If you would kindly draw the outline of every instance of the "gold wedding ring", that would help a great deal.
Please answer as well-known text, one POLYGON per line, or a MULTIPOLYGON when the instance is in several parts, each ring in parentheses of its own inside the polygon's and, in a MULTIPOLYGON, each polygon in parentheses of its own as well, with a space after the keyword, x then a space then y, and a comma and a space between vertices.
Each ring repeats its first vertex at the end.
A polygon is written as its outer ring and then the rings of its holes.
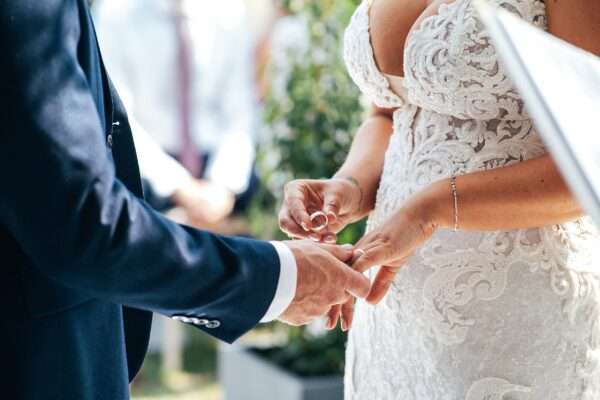
POLYGON ((310 215, 311 226, 311 230, 314 232, 318 232, 323 230, 328 226, 329 220, 327 214, 322 211, 316 211, 310 215))

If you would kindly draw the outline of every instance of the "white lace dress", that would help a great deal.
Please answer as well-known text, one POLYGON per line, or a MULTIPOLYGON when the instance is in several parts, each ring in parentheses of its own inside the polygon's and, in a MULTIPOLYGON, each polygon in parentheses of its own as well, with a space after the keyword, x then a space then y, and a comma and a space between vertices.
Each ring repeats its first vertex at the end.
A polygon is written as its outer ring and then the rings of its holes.
MULTIPOLYGON (((600 399, 600 236, 588 217, 564 224, 524 230, 485 232, 438 231, 401 270, 383 301, 374 307, 359 301, 349 336, 345 383, 347 399, 450 400, 585 400, 600 399)), ((445 177, 509 165, 544 154, 544 147, 523 107, 523 103, 507 77, 470 0, 457 0, 441 7, 438 14, 427 18, 409 36, 406 43, 403 87, 377 70, 369 38, 369 1, 359 5, 346 32, 344 53, 350 74, 366 96, 381 107, 399 107, 394 114, 394 132, 387 151, 376 204, 369 222, 369 230, 383 223, 408 196, 432 182, 445 177)), ((544 3, 538 0, 491 0, 543 29, 546 24, 544 3)))

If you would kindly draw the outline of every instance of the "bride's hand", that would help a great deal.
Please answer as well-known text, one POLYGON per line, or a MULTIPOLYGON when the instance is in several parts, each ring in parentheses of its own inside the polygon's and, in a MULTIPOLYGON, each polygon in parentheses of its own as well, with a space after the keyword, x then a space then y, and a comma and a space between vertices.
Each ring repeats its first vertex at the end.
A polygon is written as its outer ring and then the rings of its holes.
POLYGON ((329 243, 335 243, 337 239, 336 234, 348 224, 360 218, 362 195, 361 189, 354 180, 342 178, 335 178, 324 180, 294 180, 285 185, 284 200, 279 216, 279 227, 292 238, 310 238, 316 241, 321 241, 329 243), (327 214, 328 224, 322 231, 315 231, 310 215, 317 211, 327 214))
MULTIPOLYGON (((353 264, 354 269, 363 272, 374 266, 381 266, 372 284, 370 292, 365 300, 371 304, 377 304, 384 296, 390 287, 396 274, 414 252, 430 238, 437 228, 441 216, 446 214, 451 203, 447 205, 428 190, 424 190, 413 196, 381 226, 365 235, 355 246, 355 256, 353 264)), ((343 331, 349 329, 352 322, 353 312, 353 300, 349 300, 346 304, 334 307, 329 314, 328 328, 334 327, 337 322, 336 307, 338 313, 341 313, 341 323, 343 331)))

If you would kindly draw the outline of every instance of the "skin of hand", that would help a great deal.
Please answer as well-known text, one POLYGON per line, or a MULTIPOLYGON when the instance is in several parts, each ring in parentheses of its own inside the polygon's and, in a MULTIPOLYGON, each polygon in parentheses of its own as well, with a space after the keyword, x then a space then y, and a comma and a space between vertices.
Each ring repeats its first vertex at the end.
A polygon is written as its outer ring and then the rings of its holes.
POLYGON ((346 302, 351 295, 362 298, 366 297, 370 289, 370 283, 364 275, 355 271, 346 264, 353 256, 353 247, 349 245, 343 246, 319 244, 305 240, 283 242, 291 249, 296 260, 298 273, 297 278, 297 286, 295 296, 292 302, 280 317, 279 320, 291 325, 304 325, 323 315, 335 304, 346 302))
POLYGON ((185 210, 192 225, 198 226, 206 229, 217 225, 229 216, 233 209, 235 202, 235 197, 233 193, 227 189, 219 185, 206 180, 200 180, 192 179, 183 187, 176 190, 173 196, 174 202, 185 210))
POLYGON ((362 192, 358 184, 350 179, 335 178, 326 180, 294 180, 285 185, 284 200, 279 216, 279 223, 281 230, 293 238, 298 239, 309 238, 317 242, 335 243, 337 239, 336 234, 349 223, 360 219, 362 192), (322 211, 328 215, 328 225, 324 230, 317 232, 313 231, 313 221, 309 218, 314 211, 322 211))

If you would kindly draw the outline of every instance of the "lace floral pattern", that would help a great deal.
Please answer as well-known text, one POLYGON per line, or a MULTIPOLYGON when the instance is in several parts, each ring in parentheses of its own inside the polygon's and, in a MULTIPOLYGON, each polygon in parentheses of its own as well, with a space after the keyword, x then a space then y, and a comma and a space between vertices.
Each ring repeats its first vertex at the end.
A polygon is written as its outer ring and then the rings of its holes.
MULTIPOLYGON (((346 393, 347 399, 462 400, 518 399, 588 400, 600 397, 600 233, 587 216, 569 223, 531 229, 489 232, 437 232, 399 273, 383 302, 376 308, 357 302, 354 326, 350 332, 347 354, 346 393)), ((521 99, 507 77, 470 0, 458 0, 440 7, 438 14, 426 18, 408 37, 405 54, 407 101, 395 102, 394 131, 386 155, 376 206, 369 219, 368 230, 380 225, 412 194, 440 178, 514 164, 544 154, 545 149, 525 110, 521 99)), ((366 95, 379 105, 386 104, 389 84, 374 64, 369 35, 368 7, 365 2, 358 9, 345 35, 353 45, 346 43, 345 56, 351 76, 366 95)), ((545 8, 540 0, 490 0, 541 28, 545 28, 545 8)))
MULTIPOLYGON (((507 77, 487 34, 470 0, 456 0, 449 4, 442 4, 437 14, 426 18, 417 29, 413 31, 407 41, 405 56, 406 85, 410 95, 410 102, 446 115, 452 115, 460 118, 484 120, 499 119, 516 120, 526 118, 523 108, 523 103, 515 88, 507 77)), ((498 6, 514 13, 541 28, 546 28, 545 8, 543 2, 536 0, 495 0, 498 6)))

